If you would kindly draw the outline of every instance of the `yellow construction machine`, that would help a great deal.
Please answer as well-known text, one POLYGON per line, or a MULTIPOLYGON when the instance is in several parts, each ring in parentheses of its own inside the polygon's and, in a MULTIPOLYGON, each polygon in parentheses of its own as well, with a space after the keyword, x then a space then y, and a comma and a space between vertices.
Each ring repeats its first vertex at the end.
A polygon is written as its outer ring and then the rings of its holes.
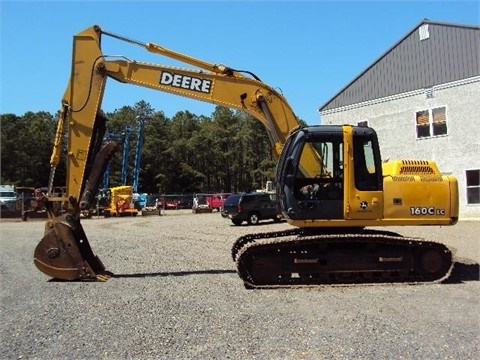
POLYGON ((104 209, 103 212, 104 217, 138 216, 138 210, 134 207, 133 194, 133 187, 126 185, 120 185, 122 186, 113 187, 108 190, 109 195, 109 206, 104 209))
POLYGON ((98 26, 92 26, 74 36, 71 77, 63 98, 51 163, 49 189, 53 187, 55 169, 59 162, 63 139, 66 134, 67 197, 47 196, 47 209, 49 217, 44 234, 34 253, 34 262, 40 270, 51 277, 67 280, 105 280, 111 275, 93 252, 80 222, 80 210, 90 208, 106 166, 117 145, 112 142, 102 145, 107 122, 100 109, 106 82, 110 78, 129 84, 141 86, 243 111, 258 119, 264 126, 271 139, 273 152, 278 158, 275 183, 278 202, 283 215, 292 226, 290 230, 252 234, 240 237, 233 244, 232 253, 238 272, 246 287, 255 288, 347 283, 396 282, 437 282, 447 277, 453 264, 451 251, 445 246, 432 241, 407 237, 377 228, 404 225, 454 225, 458 219, 458 186, 455 177, 442 175, 432 160, 401 160, 382 163, 377 135, 372 128, 351 126, 302 126, 284 97, 251 72, 236 70, 227 66, 206 62, 152 43, 144 43, 104 31, 98 26), (109 56, 101 51, 101 36, 108 36, 199 68, 192 70, 130 60, 128 56, 109 56), (66 213, 55 214, 53 203, 63 202, 66 213))

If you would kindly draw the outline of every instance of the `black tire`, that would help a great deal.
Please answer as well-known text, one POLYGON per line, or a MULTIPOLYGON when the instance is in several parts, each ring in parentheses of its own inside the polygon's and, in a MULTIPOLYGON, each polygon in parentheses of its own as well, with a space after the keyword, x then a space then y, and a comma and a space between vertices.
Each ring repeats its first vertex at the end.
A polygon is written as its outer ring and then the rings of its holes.
POLYGON ((258 225, 260 220, 260 217, 258 213, 256 212, 251 212, 253 213, 249 214, 248 220, 247 220, 249 225, 258 225))
POLYGON ((237 226, 240 226, 241 225, 243 221, 242 220, 234 219, 236 220, 232 220, 232 223, 237 226))

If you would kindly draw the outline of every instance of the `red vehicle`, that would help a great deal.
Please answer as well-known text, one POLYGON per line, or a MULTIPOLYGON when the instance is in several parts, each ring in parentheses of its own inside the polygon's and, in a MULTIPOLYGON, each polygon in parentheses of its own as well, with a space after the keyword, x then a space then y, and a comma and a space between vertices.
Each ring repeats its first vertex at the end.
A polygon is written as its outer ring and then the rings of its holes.
POLYGON ((215 194, 209 194, 205 195, 209 206, 211 208, 214 210, 220 211, 223 207, 225 201, 231 193, 219 193, 215 194))
POLYGON ((167 196, 162 196, 158 198, 157 203, 157 208, 160 209, 179 209, 180 200, 177 198, 175 198, 167 196))

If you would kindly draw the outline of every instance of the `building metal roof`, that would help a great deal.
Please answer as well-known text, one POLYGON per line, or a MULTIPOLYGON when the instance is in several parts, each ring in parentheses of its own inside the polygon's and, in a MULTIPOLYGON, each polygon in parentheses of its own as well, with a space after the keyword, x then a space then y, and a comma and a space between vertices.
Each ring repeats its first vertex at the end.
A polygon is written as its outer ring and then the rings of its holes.
POLYGON ((437 85, 475 77, 480 75, 480 27, 468 25, 431 21, 424 19, 375 61, 318 109, 322 112, 350 105, 422 89, 428 89, 437 85))

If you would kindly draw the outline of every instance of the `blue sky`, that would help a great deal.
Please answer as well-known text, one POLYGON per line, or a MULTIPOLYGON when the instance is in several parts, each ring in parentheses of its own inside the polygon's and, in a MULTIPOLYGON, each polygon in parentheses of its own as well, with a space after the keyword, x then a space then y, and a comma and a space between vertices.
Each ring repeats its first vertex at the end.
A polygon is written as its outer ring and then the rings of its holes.
MULTIPOLYGON (((480 25, 480 1, 257 1, 88 1, 42 1, 0 0, 1 40, 0 44, 1 68, 0 114, 13 113, 20 116, 29 111, 47 111, 53 114, 58 110, 69 77, 73 35, 94 24, 100 25, 104 30, 143 42, 152 42, 212 63, 221 63, 233 68, 252 71, 264 81, 282 92, 298 116, 311 125, 321 122, 317 109, 328 100, 425 18, 435 21, 480 25)), ((107 112, 145 100, 155 109, 171 117, 178 111, 187 110, 198 115, 211 115, 214 105, 134 86, 120 84, 110 80, 107 85, 102 109, 107 112)), ((164 58, 123 42, 104 43, 103 51, 107 54, 121 54, 135 60, 170 65, 178 65, 164 58)))

